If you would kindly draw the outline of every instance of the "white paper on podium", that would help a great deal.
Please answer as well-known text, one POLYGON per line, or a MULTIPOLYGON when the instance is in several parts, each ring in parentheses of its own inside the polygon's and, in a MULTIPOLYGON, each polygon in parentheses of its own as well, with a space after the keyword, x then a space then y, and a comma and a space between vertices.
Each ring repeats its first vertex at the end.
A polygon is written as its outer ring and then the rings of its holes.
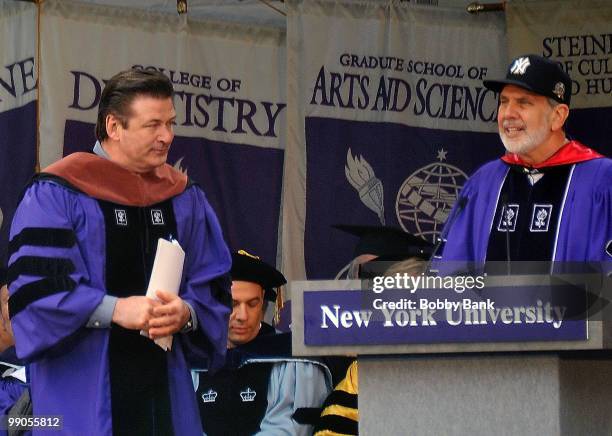
MULTIPOLYGON (((158 289, 173 293, 178 295, 182 275, 185 253, 178 241, 174 240, 171 242, 161 238, 158 241, 156 254, 146 295, 149 298, 157 300, 155 293, 158 289)), ((172 348, 172 335, 154 340, 156 344, 166 351, 172 348)), ((140 332, 146 334, 147 332, 140 332)))

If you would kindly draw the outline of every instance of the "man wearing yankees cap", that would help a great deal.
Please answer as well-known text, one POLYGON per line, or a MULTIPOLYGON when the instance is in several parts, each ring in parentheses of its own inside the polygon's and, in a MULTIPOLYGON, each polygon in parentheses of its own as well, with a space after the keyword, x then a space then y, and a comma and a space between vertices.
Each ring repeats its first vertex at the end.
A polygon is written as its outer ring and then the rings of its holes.
POLYGON ((506 149, 504 156, 481 167, 466 183, 445 230, 447 237, 442 252, 443 261, 468 261, 482 264, 486 261, 506 261, 510 260, 556 262, 608 261, 603 265, 610 265, 612 258, 612 161, 577 141, 568 139, 565 133, 565 124, 569 114, 572 91, 572 80, 554 61, 535 55, 524 55, 512 60, 504 80, 484 80, 484 87, 499 93, 498 126, 501 139, 506 149))

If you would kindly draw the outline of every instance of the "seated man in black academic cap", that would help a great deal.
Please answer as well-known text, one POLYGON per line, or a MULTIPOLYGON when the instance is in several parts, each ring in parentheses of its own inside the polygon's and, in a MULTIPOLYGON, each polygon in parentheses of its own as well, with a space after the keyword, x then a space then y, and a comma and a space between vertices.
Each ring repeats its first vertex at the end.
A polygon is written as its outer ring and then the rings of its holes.
POLYGON ((194 371, 194 381, 204 432, 208 435, 249 435, 258 434, 289 435, 306 435, 312 433, 312 426, 298 423, 293 417, 296 411, 319 407, 331 389, 331 377, 327 368, 321 362, 301 358, 296 360, 291 357, 291 339, 289 333, 277 333, 273 327, 263 322, 266 301, 275 301, 277 296, 275 289, 286 283, 285 277, 272 266, 243 251, 232 254, 232 290, 233 310, 230 318, 228 340, 228 352, 225 366, 218 372, 211 375, 204 371, 194 371))

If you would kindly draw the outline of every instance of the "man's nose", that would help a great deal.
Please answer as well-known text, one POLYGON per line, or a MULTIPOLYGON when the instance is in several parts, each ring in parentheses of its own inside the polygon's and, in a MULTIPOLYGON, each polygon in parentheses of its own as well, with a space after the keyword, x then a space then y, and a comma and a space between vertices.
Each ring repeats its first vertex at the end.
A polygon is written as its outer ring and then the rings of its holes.
POLYGON ((247 313, 246 308, 243 304, 234 307, 234 316, 236 320, 244 321, 247 317, 247 313))
POLYGON ((518 117, 518 109, 517 105, 511 102, 508 102, 503 106, 502 113, 504 117, 509 118, 514 118, 518 117))
POLYGON ((169 144, 172 142, 174 136, 173 127, 172 125, 164 125, 160 127, 158 138, 162 143, 169 144))

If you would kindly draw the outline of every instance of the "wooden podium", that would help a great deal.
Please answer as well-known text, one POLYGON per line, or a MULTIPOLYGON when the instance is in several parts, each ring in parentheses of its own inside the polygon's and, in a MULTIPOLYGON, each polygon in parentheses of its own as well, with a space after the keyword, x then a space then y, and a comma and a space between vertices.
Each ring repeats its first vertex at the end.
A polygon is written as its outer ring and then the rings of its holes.
MULTIPOLYGON (((576 316, 573 325, 567 319, 559 326, 513 322, 502 325, 457 325, 457 342, 441 325, 404 326, 406 344, 396 337, 390 345, 382 329, 373 330, 376 316, 370 315, 368 327, 364 329, 365 309, 372 300, 365 299, 360 281, 306 281, 291 283, 293 355, 359 355, 359 430, 364 435, 612 435, 612 351, 612 325, 607 308, 591 305, 591 312, 598 312, 584 317, 576 316), (553 338, 548 331, 566 326, 568 330, 553 338), (344 324, 346 332, 335 332, 335 321, 342 331, 342 310, 345 306, 344 324), (349 308, 349 292, 355 292, 357 305, 349 308), (474 340, 467 340, 463 330, 475 332, 474 340), (497 340, 487 332, 495 330, 505 340, 497 340), (313 314, 318 306, 326 306, 328 310, 313 314), (512 337, 514 328, 524 329, 512 337), (319 332, 314 330, 322 325, 327 326, 319 332), (418 335, 428 338, 420 342, 418 335), (335 306, 339 306, 337 321, 335 306)), ((501 277, 486 284, 509 293, 522 287, 541 286, 548 278, 518 277, 501 277)), ((548 307, 538 298, 537 307, 548 307)))

